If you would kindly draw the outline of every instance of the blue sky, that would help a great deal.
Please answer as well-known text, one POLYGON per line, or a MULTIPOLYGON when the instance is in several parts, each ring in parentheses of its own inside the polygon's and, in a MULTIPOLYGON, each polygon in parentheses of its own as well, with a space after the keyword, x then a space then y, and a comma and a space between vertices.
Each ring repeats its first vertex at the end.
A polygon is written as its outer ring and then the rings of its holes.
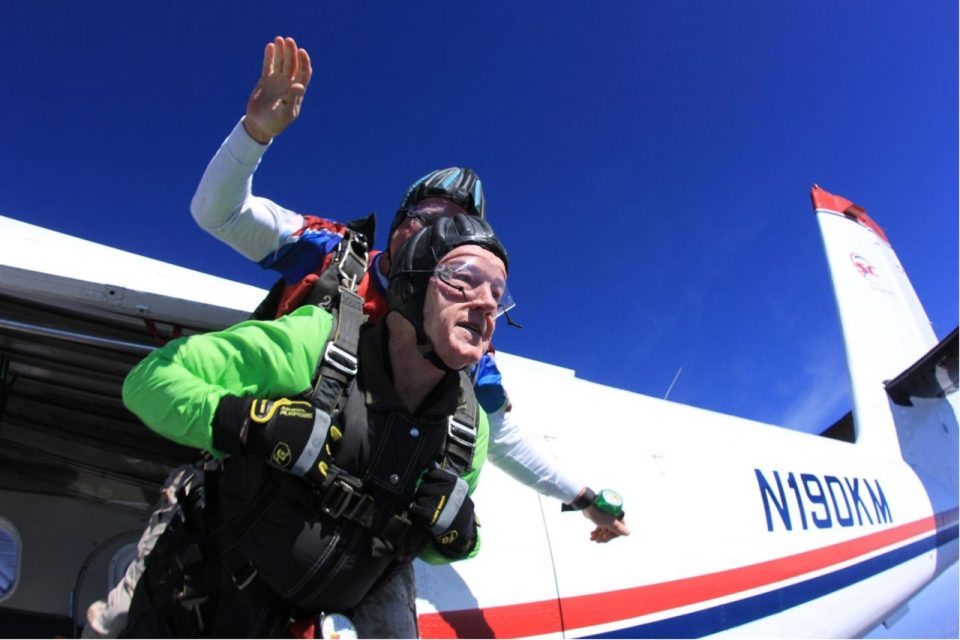
MULTIPOLYGON (((188 203, 206 162, 239 118, 259 72, 263 45, 276 34, 292 35, 311 52, 315 72, 300 120, 275 142, 256 177, 255 191, 296 210, 345 220, 378 211, 381 247, 390 218, 408 183, 432 169, 461 164, 478 170, 486 188, 490 218, 511 251, 511 282, 523 331, 501 327, 495 339, 498 349, 571 368, 585 379, 660 397, 682 367, 669 399, 811 432, 826 427, 850 408, 842 346, 826 263, 808 192, 814 182, 863 206, 885 229, 941 338, 958 323, 958 9, 955 1, 893 2, 677 1, 440 3, 331 2, 255 3, 4 0, 0 5, 3 149, 0 159, 0 214, 226 277, 268 287, 272 277, 199 231, 188 214, 188 203)), ((956 607, 947 616, 957 634, 956 607)))

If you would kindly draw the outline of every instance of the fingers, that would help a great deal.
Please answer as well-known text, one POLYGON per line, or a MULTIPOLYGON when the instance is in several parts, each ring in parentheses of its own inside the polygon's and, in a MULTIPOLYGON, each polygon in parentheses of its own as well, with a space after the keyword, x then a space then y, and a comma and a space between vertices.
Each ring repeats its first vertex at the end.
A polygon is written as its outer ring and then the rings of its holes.
POLYGON ((298 47, 293 37, 285 37, 277 36, 274 41, 265 45, 263 65, 261 73, 262 79, 275 74, 279 74, 294 82, 307 86, 312 75, 312 68, 307 50, 298 47))
POLYGON ((629 535, 629 530, 621 521, 615 521, 617 524, 611 527, 603 526, 598 526, 592 531, 590 536, 591 540, 600 543, 605 543, 620 536, 629 535))
POLYGON ((271 73, 280 73, 282 70, 282 63, 284 44, 283 38, 277 36, 273 43, 273 54, 271 68, 271 73))
POLYGON ((590 536, 591 540, 600 543, 606 543, 618 536, 612 532, 612 531, 604 527, 598 527, 592 531, 590 536))
POLYGON ((288 37, 283 40, 283 52, 281 64, 281 73, 287 78, 294 79, 298 73, 298 64, 299 60, 298 49, 295 41, 292 37, 288 37))
POLYGON ((596 526, 595 530, 591 533, 591 540, 599 542, 606 542, 620 536, 630 535, 629 529, 624 522, 602 511, 594 506, 591 506, 583 511, 583 515, 594 523, 596 526))
POLYGON ((614 520, 613 527, 617 535, 623 536, 630 535, 630 531, 623 520, 614 520))
POLYGON ((269 43, 265 46, 261 74, 261 80, 267 77, 272 73, 275 47, 273 43, 269 43))
POLYGON ((303 85, 304 89, 305 90, 309 83, 312 76, 312 68, 310 58, 307 51, 301 48, 297 51, 298 57, 298 72, 295 81, 303 85))
POLYGON ((248 99, 245 126, 251 137, 263 144, 284 131, 288 125, 299 117, 304 94, 312 73, 309 56, 305 50, 299 48, 292 37, 277 36, 264 47, 264 56, 260 80, 248 99))
POLYGON ((265 45, 263 65, 261 75, 265 77, 278 73, 292 79, 297 72, 298 62, 298 50, 294 39, 277 36, 274 41, 265 45))

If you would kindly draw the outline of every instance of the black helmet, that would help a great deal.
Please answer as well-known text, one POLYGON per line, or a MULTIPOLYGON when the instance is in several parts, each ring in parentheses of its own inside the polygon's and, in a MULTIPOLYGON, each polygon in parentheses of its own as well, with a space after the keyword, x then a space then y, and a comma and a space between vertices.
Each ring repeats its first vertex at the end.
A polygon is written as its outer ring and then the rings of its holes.
POLYGON ((399 226, 411 207, 423 200, 434 197, 449 199, 463 208, 469 215, 485 219, 485 200, 480 179, 474 171, 468 168, 451 167, 431 172, 418 180, 405 193, 390 228, 390 237, 399 226))
POLYGON ((424 331, 423 311, 427 286, 432 273, 443 257, 459 246, 476 245, 488 250, 503 261, 504 265, 508 270, 508 253, 490 225, 483 219, 458 213, 455 217, 439 219, 434 225, 421 229, 403 244, 392 264, 387 295, 388 308, 400 313, 414 325, 417 333, 417 342, 425 356, 442 368, 447 368, 436 355, 424 331))

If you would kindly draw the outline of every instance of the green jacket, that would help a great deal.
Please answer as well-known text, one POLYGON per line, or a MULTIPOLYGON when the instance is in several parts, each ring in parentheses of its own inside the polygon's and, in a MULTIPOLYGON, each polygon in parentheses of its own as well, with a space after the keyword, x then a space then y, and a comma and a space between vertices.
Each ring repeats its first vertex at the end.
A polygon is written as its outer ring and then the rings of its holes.
MULTIPOLYGON (((311 387, 313 375, 332 326, 331 314, 311 304, 273 321, 247 321, 221 331, 175 340, 148 356, 131 371, 124 382, 122 394, 125 406, 155 432, 178 443, 207 451, 218 457, 223 455, 213 448, 212 422, 221 398, 229 394, 242 397, 275 398, 296 396, 311 387)), ((486 457, 489 435, 487 417, 478 405, 479 423, 472 467, 464 476, 472 493, 476 486, 480 470, 486 457)), ((421 554, 422 559, 435 564, 448 563, 449 559, 428 547, 421 554)), ((480 549, 479 539, 470 558, 480 549)))

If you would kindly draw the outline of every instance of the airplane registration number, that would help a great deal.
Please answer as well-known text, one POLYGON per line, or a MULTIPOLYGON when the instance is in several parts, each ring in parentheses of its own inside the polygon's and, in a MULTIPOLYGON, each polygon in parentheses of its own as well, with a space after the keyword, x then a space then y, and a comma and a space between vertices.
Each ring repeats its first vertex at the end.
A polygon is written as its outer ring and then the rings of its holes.
POLYGON ((773 471, 769 474, 754 468, 765 514, 767 530, 771 532, 780 527, 788 531, 799 529, 861 526, 893 522, 891 510, 880 484, 876 479, 838 477, 831 475, 819 476, 815 474, 773 471))

